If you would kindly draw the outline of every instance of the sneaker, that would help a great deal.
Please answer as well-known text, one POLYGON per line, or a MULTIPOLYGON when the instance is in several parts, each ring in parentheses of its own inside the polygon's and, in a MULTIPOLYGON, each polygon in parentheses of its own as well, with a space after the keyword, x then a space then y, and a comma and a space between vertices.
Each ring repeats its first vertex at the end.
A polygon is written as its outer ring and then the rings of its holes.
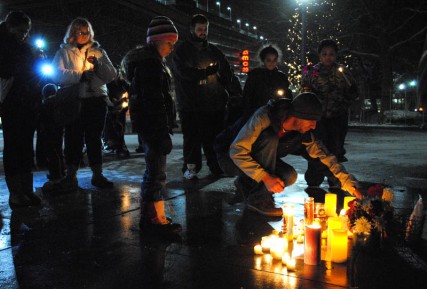
POLYGON ((187 169, 184 173, 184 178, 188 180, 193 180, 198 178, 197 175, 196 171, 192 169, 187 169))
POLYGON ((92 176, 91 183, 94 186, 103 189, 112 188, 114 187, 114 183, 110 181, 102 174, 98 175, 96 175, 92 176))
POLYGON ((253 202, 249 202, 247 203, 247 207, 249 210, 257 212, 262 215, 270 217, 281 217, 283 214, 282 208, 276 206, 276 205, 272 196, 270 197, 272 198, 265 198, 257 200, 253 202))

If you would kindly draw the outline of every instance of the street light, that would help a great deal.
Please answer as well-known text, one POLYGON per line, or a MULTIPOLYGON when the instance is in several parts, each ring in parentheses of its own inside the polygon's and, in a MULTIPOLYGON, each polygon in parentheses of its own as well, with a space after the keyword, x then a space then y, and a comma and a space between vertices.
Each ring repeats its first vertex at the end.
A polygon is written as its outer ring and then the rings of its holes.
POLYGON ((241 21, 242 20, 238 19, 236 21, 239 25, 239 31, 241 28, 241 21))
POLYGON ((229 12, 229 16, 231 22, 232 20, 232 13, 231 15, 232 11, 231 7, 228 6, 227 9, 229 12))
POLYGON ((218 14, 220 17, 221 13, 221 2, 219 1, 217 1, 216 4, 219 8, 218 10, 218 14))

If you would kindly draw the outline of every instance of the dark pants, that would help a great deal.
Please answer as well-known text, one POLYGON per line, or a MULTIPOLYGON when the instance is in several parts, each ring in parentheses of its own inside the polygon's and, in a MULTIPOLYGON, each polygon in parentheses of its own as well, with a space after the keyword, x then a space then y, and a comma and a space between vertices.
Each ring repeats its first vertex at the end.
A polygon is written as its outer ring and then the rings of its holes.
POLYGON ((107 113, 104 130, 103 132, 105 144, 106 143, 110 149, 120 150, 126 148, 124 136, 125 135, 126 115, 127 110, 119 111, 109 110, 107 113))
POLYGON ((142 201, 147 202, 159 201, 162 200, 165 193, 166 175, 166 160, 167 156, 160 153, 154 148, 146 142, 143 142, 144 149, 145 155, 146 168, 141 185, 141 197, 142 201))
POLYGON ((34 163, 34 155, 33 142, 37 119, 35 111, 19 107, 18 105, 9 105, 4 102, 2 109, 3 139, 4 138, 3 162, 5 174, 5 177, 9 177, 17 175, 31 173, 34 163))
POLYGON ((183 147, 184 162, 182 170, 184 173, 187 169, 187 164, 196 164, 196 172, 200 171, 202 164, 202 148, 205 155, 208 166, 213 173, 220 173, 220 170, 214 150, 213 145, 216 137, 224 128, 224 111, 217 111, 215 112, 181 112, 180 115, 184 142, 183 147))
POLYGON ((43 123, 41 126, 40 133, 39 137, 43 137, 44 150, 46 157, 49 174, 48 178, 51 180, 56 180, 60 179, 65 176, 65 172, 63 150, 63 144, 64 128, 56 126, 52 123, 43 123))
MULTIPOLYGON (((337 117, 328 119, 323 118, 319 121, 317 123, 315 131, 317 138, 322 141, 326 148, 340 160, 345 155, 344 143, 348 128, 348 117, 345 113, 337 117)), ((305 174, 305 178, 309 186, 319 186, 323 181, 326 176, 330 186, 340 186, 339 180, 335 178, 326 165, 325 165, 317 158, 315 159, 309 158, 307 170, 305 174)))
POLYGON ((91 167, 102 164, 102 146, 101 137, 104 126, 106 113, 106 101, 101 97, 93 97, 95 98, 82 99, 82 103, 80 115, 76 121, 65 128, 65 157, 67 165, 78 166, 82 157, 82 150, 86 142, 88 160, 91 167))

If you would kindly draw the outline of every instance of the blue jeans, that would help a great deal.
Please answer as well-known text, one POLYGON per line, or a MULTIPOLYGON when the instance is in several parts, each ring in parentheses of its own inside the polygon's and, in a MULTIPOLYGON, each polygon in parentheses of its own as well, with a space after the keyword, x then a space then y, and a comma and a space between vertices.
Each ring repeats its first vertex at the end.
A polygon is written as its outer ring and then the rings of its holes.
MULTIPOLYGON (((279 177, 284 181, 286 187, 292 185, 297 180, 297 173, 293 167, 280 159, 291 153, 296 153, 300 146, 293 144, 289 146, 289 142, 284 142, 278 138, 277 134, 271 126, 263 131, 253 145, 251 154, 254 160, 260 164, 269 174, 279 177)), ((252 195, 252 194, 261 195, 267 195, 271 196, 271 194, 262 183, 257 183, 244 174, 231 160, 231 158, 220 158, 219 164, 226 174, 233 174, 242 178, 242 183, 246 186, 245 191, 252 195), (235 172, 241 172, 238 174, 235 172)))
POLYGON ((166 181, 166 160, 167 156, 160 153, 155 149, 145 142, 143 142, 144 149, 145 155, 146 168, 141 185, 141 198, 143 202, 153 202, 163 200, 163 197, 166 191, 165 187, 166 181))

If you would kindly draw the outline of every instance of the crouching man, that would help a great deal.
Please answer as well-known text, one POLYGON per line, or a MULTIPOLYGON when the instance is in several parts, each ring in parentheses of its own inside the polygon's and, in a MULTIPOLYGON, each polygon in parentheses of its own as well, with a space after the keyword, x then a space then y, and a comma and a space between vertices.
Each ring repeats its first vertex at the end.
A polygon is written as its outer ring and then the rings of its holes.
MULTIPOLYGON (((358 198, 362 197, 361 192, 357 189, 358 183, 354 176, 347 173, 345 169, 315 136, 311 130, 315 129, 317 121, 322 117, 322 105, 313 93, 301 93, 293 101, 284 98, 273 101, 257 110, 240 130, 230 147, 229 154, 233 162, 242 172, 235 181, 237 190, 244 194, 248 209, 252 210, 267 216, 282 216, 282 208, 276 207, 272 193, 279 193, 294 183, 297 178, 297 173, 293 167, 280 159, 289 154, 298 154, 302 155, 306 153, 313 158, 319 158, 340 181, 343 189, 358 198)), ((229 168, 223 168, 225 172, 230 171, 236 171, 232 164, 229 168)))

